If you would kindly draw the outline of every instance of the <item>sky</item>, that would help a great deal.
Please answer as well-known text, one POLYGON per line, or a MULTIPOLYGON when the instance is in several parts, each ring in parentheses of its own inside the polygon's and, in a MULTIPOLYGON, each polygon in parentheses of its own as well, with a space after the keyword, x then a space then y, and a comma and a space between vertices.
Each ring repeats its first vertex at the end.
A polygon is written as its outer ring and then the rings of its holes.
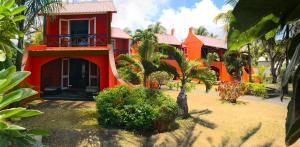
POLYGON ((218 13, 225 12, 233 7, 225 4, 224 0, 113 0, 117 8, 117 14, 114 14, 113 19, 112 26, 121 28, 122 29, 126 27, 130 28, 131 30, 142 29, 147 28, 147 26, 156 22, 160 22, 169 32, 173 27, 175 30, 175 34, 181 41, 187 36, 189 27, 194 27, 203 26, 207 28, 209 32, 217 35, 219 39, 224 39, 225 34, 223 30, 223 26, 222 22, 217 23, 217 24, 213 22, 213 19, 218 13))

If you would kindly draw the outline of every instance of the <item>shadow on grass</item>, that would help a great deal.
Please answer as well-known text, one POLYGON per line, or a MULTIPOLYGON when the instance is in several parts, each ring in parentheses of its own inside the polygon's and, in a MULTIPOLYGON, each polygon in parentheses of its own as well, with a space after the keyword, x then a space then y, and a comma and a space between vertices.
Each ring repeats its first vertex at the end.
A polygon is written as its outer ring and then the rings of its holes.
POLYGON ((193 146, 197 139, 201 136, 202 132, 203 131, 197 130, 195 129, 197 125, 199 125, 212 129, 216 128, 216 124, 213 123, 203 119, 199 118, 201 115, 205 115, 210 114, 213 112, 211 110, 206 109, 204 110, 197 111, 197 110, 190 112, 190 118, 184 120, 182 119, 177 121, 182 122, 180 128, 180 129, 170 132, 166 133, 165 137, 163 140, 159 140, 158 136, 154 137, 147 137, 142 144, 142 145, 147 147, 158 146, 168 146, 185 147, 189 147, 193 146))
POLYGON ((51 108, 49 109, 58 108, 68 109, 83 108, 89 108, 93 107, 91 105, 92 102, 82 101, 72 101, 56 100, 44 100, 40 102, 39 103, 34 105, 30 105, 29 107, 31 107, 35 109, 41 109, 48 108, 46 109, 51 108))
POLYGON ((245 102, 243 101, 237 100, 236 103, 234 103, 224 100, 220 100, 222 104, 226 104, 237 105, 247 105, 248 103, 249 102, 245 102))
MULTIPOLYGON (((232 147, 232 146, 236 147, 240 147, 247 141, 252 137, 261 129, 262 124, 261 121, 258 125, 253 128, 252 128, 248 130, 241 136, 239 141, 237 142, 230 143, 232 142, 232 141, 229 136, 222 137, 222 139, 220 145, 214 145, 213 143, 213 139, 210 137, 207 138, 207 140, 211 145, 213 147, 217 146, 226 147, 232 147)), ((274 140, 275 139, 271 140, 261 145, 259 145, 257 146, 264 147, 268 147, 272 146, 272 145, 274 141, 274 140)))
POLYGON ((200 125, 210 129, 214 129, 218 126, 217 125, 211 122, 204 119, 200 118, 201 115, 211 114, 212 112, 211 110, 205 109, 206 110, 195 111, 191 111, 190 113, 191 117, 193 120, 193 122, 200 125))

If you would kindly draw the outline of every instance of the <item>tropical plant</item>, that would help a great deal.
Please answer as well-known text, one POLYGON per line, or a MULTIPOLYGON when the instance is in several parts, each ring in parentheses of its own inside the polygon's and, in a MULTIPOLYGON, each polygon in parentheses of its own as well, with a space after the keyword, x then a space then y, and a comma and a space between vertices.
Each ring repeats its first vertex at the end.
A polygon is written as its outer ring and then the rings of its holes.
POLYGON ((133 65, 136 70, 142 72, 143 76, 143 85, 147 87, 147 83, 149 75, 154 72, 159 71, 168 71, 173 73, 171 74, 176 74, 176 70, 175 69, 164 62, 161 60, 165 58, 168 57, 158 52, 153 51, 158 47, 157 39, 155 35, 150 29, 143 30, 145 31, 138 30, 134 36, 133 39, 138 45, 139 43, 138 50, 138 54, 134 55, 120 55, 118 59, 119 59, 120 62, 126 62, 129 64, 133 65))
POLYGON ((215 52, 211 53, 208 53, 205 61, 208 67, 210 67, 212 63, 213 62, 217 60, 218 58, 219 60, 219 55, 215 52))
POLYGON ((221 97, 221 100, 227 101, 232 103, 236 103, 238 98, 243 95, 246 94, 247 90, 247 86, 244 84, 237 81, 222 81, 218 86, 216 89, 217 92, 219 92, 219 96, 221 97))
POLYGON ((158 72, 154 72, 150 74, 149 78, 151 82, 156 82, 158 85, 158 87, 160 90, 162 85, 166 85, 169 81, 173 80, 174 76, 170 74, 165 71, 156 71, 158 72))
MULTIPOLYGON (((177 97, 177 103, 179 107, 179 115, 183 116, 184 117, 188 117, 189 115, 188 111, 187 96, 186 94, 187 90, 187 84, 191 82, 192 78, 195 78, 200 79, 201 74, 196 74, 199 73, 201 72, 199 71, 206 72, 201 70, 204 70, 200 68, 200 62, 196 60, 188 60, 182 51, 174 47, 166 45, 162 45, 158 48, 165 50, 169 51, 168 52, 178 64, 181 72, 176 75, 180 75, 179 76, 181 84, 181 89, 179 94, 177 97)), ((205 78, 202 78, 202 79, 204 83, 207 79, 205 78)), ((175 72, 177 72, 176 69, 175 72)), ((209 87, 206 88, 209 89, 209 87)))
POLYGON ((232 15, 232 10, 227 10, 229 11, 220 13, 214 17, 214 21, 216 24, 221 21, 224 25, 223 29, 224 29, 225 32, 229 32, 229 26, 232 15))
POLYGON ((13 124, 10 120, 30 117, 42 114, 42 112, 35 110, 28 110, 24 108, 15 108, 5 109, 11 104, 17 102, 34 95, 38 93, 32 89, 26 88, 14 89, 14 87, 24 80, 30 73, 28 72, 16 72, 16 68, 13 66, 5 70, 0 70, 0 91, 1 95, 0 100, 0 146, 6 147, 11 146, 32 146, 37 143, 33 136, 34 136, 33 132, 28 131, 24 128, 20 126, 13 124))
POLYGON ((234 77, 235 79, 240 80, 241 80, 242 71, 242 67, 246 65, 246 63, 240 55, 240 52, 237 50, 228 50, 224 55, 223 59, 227 69, 228 73, 234 77))
POLYGON ((23 21, 26 17, 20 14, 28 7, 24 6, 15 6, 13 0, 0 0, 0 28, 0 51, 1 49, 3 56, 5 53, 6 59, 4 63, 1 58, 2 64, 3 65, 1 69, 7 68, 13 65, 13 59, 14 54, 18 49, 12 41, 11 39, 16 39, 16 37, 23 37, 24 35, 25 34, 18 30, 17 25, 20 21, 23 21))
POLYGON ((258 73, 257 73, 259 80, 260 78, 260 83, 265 83, 266 81, 266 67, 265 66, 261 66, 259 67, 258 68, 258 73))
POLYGON ((290 76, 294 73, 293 91, 293 95, 288 108, 288 112, 286 124, 286 144, 289 145, 293 144, 300 136, 300 126, 299 128, 300 120, 299 122, 300 116, 297 112, 299 111, 300 107, 297 106, 300 97, 299 92, 299 77, 300 67, 298 66, 300 62, 299 58, 300 56, 300 34, 294 35, 291 39, 290 32, 290 28, 289 24, 293 23, 299 20, 300 16, 298 12, 300 11, 300 1, 296 0, 285 1, 279 0, 239 0, 234 9, 232 13, 234 17, 233 18, 230 24, 230 28, 228 36, 228 48, 238 48, 248 43, 264 37, 268 40, 269 38, 274 36, 280 27, 279 31, 285 31, 285 35, 282 36, 286 39, 291 41, 287 44, 287 49, 285 52, 288 58, 287 61, 290 60, 287 68, 282 80, 282 87, 285 87, 288 83, 290 76), (247 19, 245 22, 245 17, 247 19))
POLYGON ((162 23, 158 22, 154 23, 156 24, 152 24, 148 26, 148 30, 149 28, 152 32, 153 30, 153 33, 158 34, 166 34, 167 31, 165 27, 160 24, 162 23))
POLYGON ((257 96, 266 98, 268 96, 267 89, 266 85, 264 84, 256 83, 252 83, 246 82, 245 84, 247 88, 248 94, 251 94, 257 96))
MULTIPOLYGON (((26 19, 25 16, 22 20, 18 21, 17 25, 20 32, 22 32, 26 35, 28 35, 36 31, 32 30, 33 26, 36 26, 36 28, 40 28, 41 24, 38 15, 41 14, 45 15, 51 12, 58 12, 62 5, 62 0, 2 0, 5 1, 10 1, 8 2, 13 4, 11 5, 16 5, 20 7, 27 6, 27 10, 26 8, 25 11, 21 11, 20 14, 26 16, 26 19)), ((23 54, 22 51, 24 48, 25 43, 24 39, 24 35, 20 36, 19 35, 18 41, 18 45, 17 45, 20 51, 17 52, 16 59, 16 66, 18 71, 21 70, 22 58, 23 54)))
POLYGON ((193 28, 193 31, 195 35, 207 36, 208 37, 217 38, 218 36, 212 33, 209 33, 207 29, 203 26, 199 26, 198 28, 193 28))
POLYGON ((132 31, 130 28, 127 27, 123 29, 124 32, 131 36, 133 32, 132 31))
POLYGON ((130 130, 161 130, 168 129, 169 125, 174 122, 177 115, 178 108, 176 103, 168 96, 164 95, 161 91, 148 89, 144 87, 134 87, 132 88, 123 86, 119 86, 112 89, 108 89, 103 91, 95 98, 97 105, 97 111, 99 115, 99 123, 106 126, 113 127, 117 127, 124 128, 130 130))

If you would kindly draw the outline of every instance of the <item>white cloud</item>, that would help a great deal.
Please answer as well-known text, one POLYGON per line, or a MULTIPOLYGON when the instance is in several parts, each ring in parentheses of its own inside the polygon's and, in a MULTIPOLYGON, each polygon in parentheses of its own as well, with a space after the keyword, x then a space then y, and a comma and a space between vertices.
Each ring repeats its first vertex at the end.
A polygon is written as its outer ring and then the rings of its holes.
POLYGON ((159 15, 159 13, 161 9, 166 7, 170 1, 171 0, 119 0, 114 0, 114 2, 117 8, 118 13, 113 15, 113 21, 112 25, 118 27, 123 28, 128 27, 134 30, 138 28, 145 28, 150 24, 154 22, 153 19, 154 18, 159 15))
POLYGON ((213 19, 218 13, 228 11, 226 10, 233 9, 228 5, 224 5, 221 9, 217 8, 215 4, 210 0, 202 0, 198 2, 191 8, 183 7, 182 7, 178 9, 173 9, 171 8, 163 10, 162 14, 158 21, 160 21, 165 27, 170 28, 175 28, 176 32, 176 36, 181 39, 183 39, 187 36, 189 27, 197 27, 201 25, 205 26, 211 34, 212 33, 213 33, 219 36, 217 37, 223 39, 225 34, 223 30, 223 24, 220 23, 216 24, 213 21, 213 19))
POLYGON ((223 24, 220 23, 216 24, 213 22, 213 18, 220 12, 224 12, 233 8, 229 5, 224 5, 221 9, 217 8, 215 4, 210 0, 199 0, 199 2, 195 3, 193 7, 181 7, 176 9, 168 7, 172 0, 114 0, 118 13, 113 15, 113 20, 112 25, 118 27, 122 28, 129 27, 132 31, 139 28, 143 29, 147 27, 148 25, 158 21, 169 30, 175 28, 177 37, 182 40, 187 36, 189 27, 197 27, 201 25, 205 26, 209 32, 218 35, 218 37, 223 39, 225 34, 223 30, 223 24))

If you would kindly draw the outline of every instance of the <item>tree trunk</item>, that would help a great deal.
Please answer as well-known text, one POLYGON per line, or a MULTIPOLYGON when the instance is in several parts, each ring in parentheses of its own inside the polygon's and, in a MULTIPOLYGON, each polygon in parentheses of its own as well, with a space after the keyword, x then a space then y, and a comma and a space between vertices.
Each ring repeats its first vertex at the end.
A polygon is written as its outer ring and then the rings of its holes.
POLYGON ((185 117, 183 118, 187 118, 189 116, 188 109, 187 98, 186 91, 186 87, 184 83, 183 82, 181 89, 181 90, 177 98, 177 103, 179 107, 178 115, 179 113, 179 115, 185 117))
POLYGON ((251 57, 250 46, 251 45, 247 44, 248 50, 248 59, 249 73, 249 82, 250 82, 254 81, 252 79, 252 64, 251 57))
MULTIPOLYGON (((21 71, 22 67, 22 63, 23 53, 22 53, 19 51, 17 51, 16 60, 16 64, 15 62, 17 71, 21 71)), ((21 50, 23 50, 24 46, 24 38, 20 37, 18 40, 18 48, 21 50)))
POLYGON ((147 87, 147 77, 145 73, 144 72, 144 76, 143 83, 144 87, 147 87))
POLYGON ((276 72, 275 65, 274 61, 271 59, 271 68, 270 68, 272 76, 272 82, 273 84, 277 83, 277 76, 276 72))
MULTIPOLYGON (((22 63, 23 53, 22 53, 18 51, 17 50, 16 61, 16 67, 17 71, 21 71, 22 67, 22 63)), ((19 37, 18 39, 18 43, 17 45, 20 50, 24 50, 24 37, 19 37)), ((25 24, 24 20, 22 21, 21 21, 18 23, 19 29, 21 32, 24 32, 24 22, 25 24)))

